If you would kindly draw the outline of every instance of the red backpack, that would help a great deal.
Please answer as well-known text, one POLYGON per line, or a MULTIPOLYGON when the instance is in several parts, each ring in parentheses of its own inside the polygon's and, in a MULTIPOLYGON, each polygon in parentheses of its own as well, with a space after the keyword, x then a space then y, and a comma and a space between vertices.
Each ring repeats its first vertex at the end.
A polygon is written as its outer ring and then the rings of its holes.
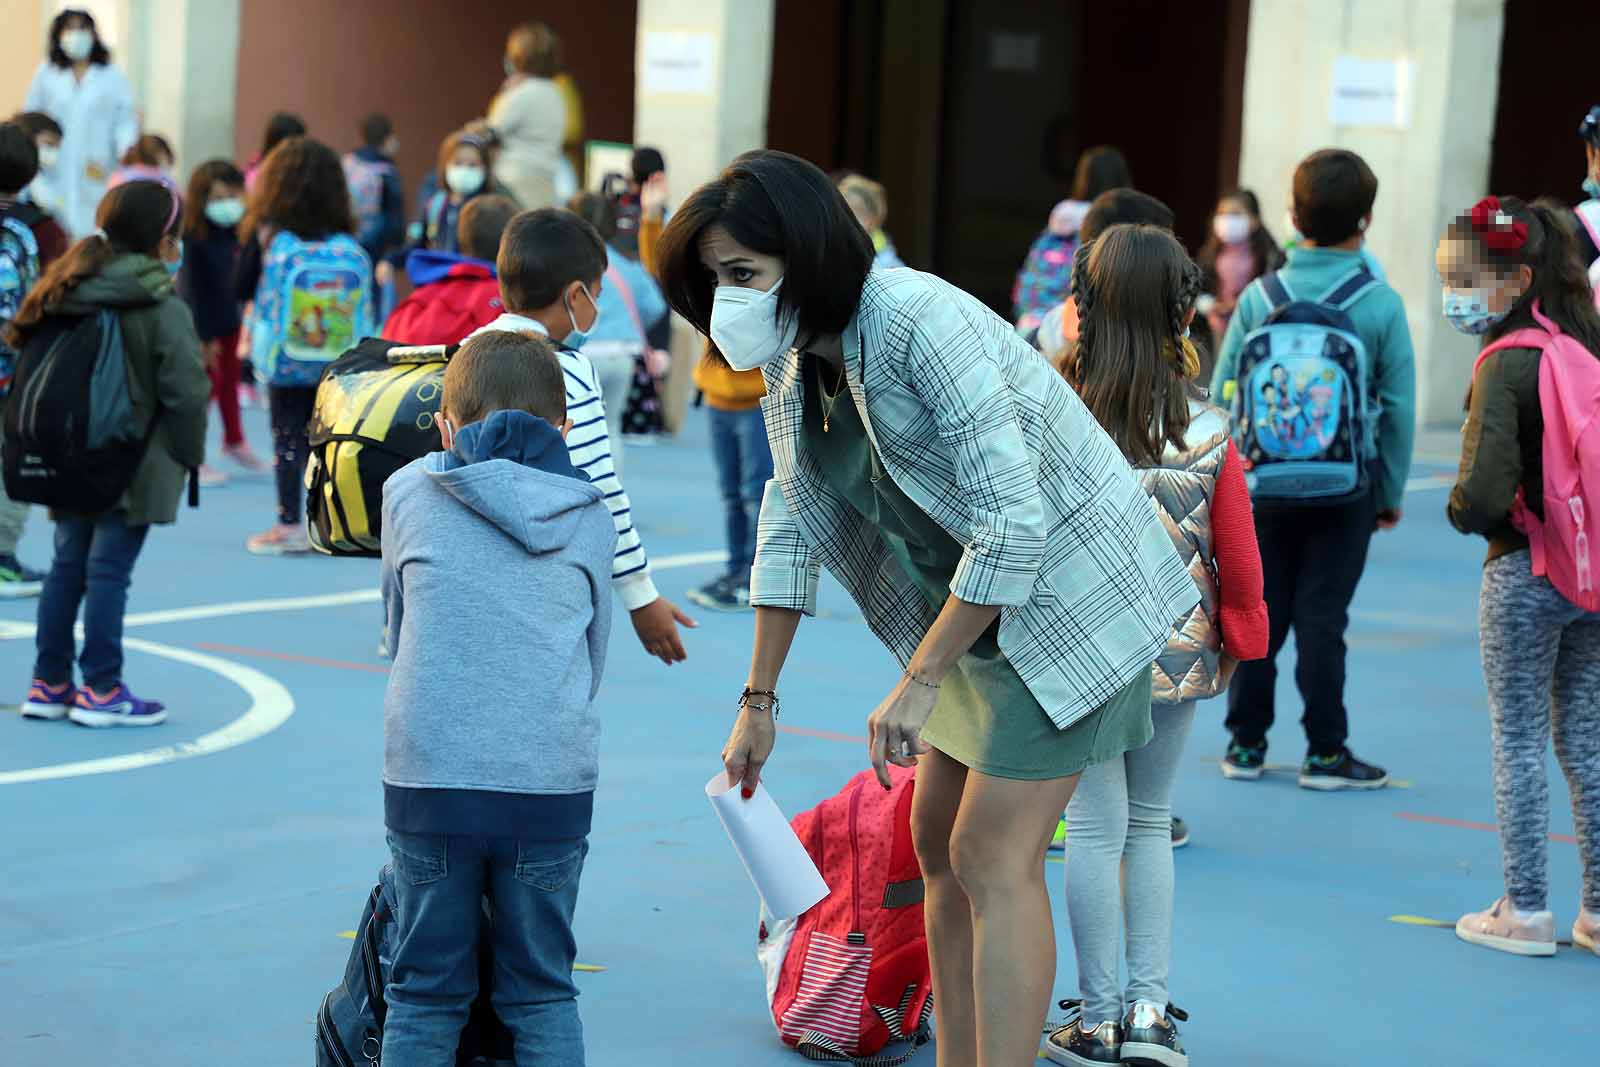
POLYGON ((781 1039, 811 1060, 854 1062, 859 1067, 892 1067, 905 1062, 931 1038, 932 989, 924 926, 923 881, 909 832, 915 770, 889 767, 894 787, 885 792, 869 770, 856 775, 837 795, 792 820, 792 825, 831 890, 828 896, 796 919, 773 920, 763 914, 757 954, 765 970, 768 999, 781 1039), (874 1055, 894 1041, 911 1041, 911 1048, 897 1057, 874 1055))
POLYGON ((1525 505, 1520 492, 1510 515, 1514 526, 1529 537, 1533 575, 1545 576, 1572 603, 1589 612, 1600 612, 1600 592, 1595 585, 1600 573, 1600 457, 1600 361, 1545 317, 1536 299, 1531 312, 1539 328, 1518 330, 1486 347, 1479 356, 1473 374, 1490 353, 1507 348, 1533 348, 1542 351, 1539 375, 1540 405, 1544 423, 1542 442, 1544 517, 1542 523, 1525 505))

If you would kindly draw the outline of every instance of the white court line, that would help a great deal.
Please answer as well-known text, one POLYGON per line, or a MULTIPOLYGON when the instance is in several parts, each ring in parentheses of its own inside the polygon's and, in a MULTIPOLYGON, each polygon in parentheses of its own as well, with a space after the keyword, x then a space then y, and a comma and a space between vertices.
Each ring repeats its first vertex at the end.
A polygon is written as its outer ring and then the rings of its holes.
POLYGON ((1405 487, 1406 492, 1428 491, 1439 489, 1448 489, 1454 486, 1456 479, 1456 475, 1426 475, 1409 478, 1405 487))
MULTIPOLYGON (((0 772, 0 786, 124 771, 217 753, 256 739, 276 729, 291 717, 296 707, 291 694, 279 681, 256 669, 215 656, 135 638, 124 638, 125 647, 212 671, 243 688, 252 701, 244 714, 220 728, 191 741, 116 756, 0 772)), ((124 628, 249 614, 296 611, 377 602, 382 596, 375 588, 348 592, 291 598, 271 598, 141 613, 124 617, 124 628)), ((652 562, 654 570, 666 570, 727 561, 727 553, 715 551, 664 556, 652 562)), ((36 632, 36 625, 0 620, 0 639, 30 637, 36 632)))

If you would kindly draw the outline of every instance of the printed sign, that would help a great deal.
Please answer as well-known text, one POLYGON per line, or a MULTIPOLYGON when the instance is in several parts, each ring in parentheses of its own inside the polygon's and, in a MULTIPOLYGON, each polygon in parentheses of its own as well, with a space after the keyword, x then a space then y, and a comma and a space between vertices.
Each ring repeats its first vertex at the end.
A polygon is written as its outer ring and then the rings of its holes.
POLYGON ((670 31, 647 31, 643 36, 642 55, 639 72, 641 90, 646 93, 692 95, 709 95, 713 92, 716 37, 709 33, 670 31))
POLYGON ((1414 64, 1409 60, 1374 60, 1340 55, 1334 62, 1330 99, 1330 121, 1337 126, 1374 127, 1405 129, 1410 125, 1414 64))

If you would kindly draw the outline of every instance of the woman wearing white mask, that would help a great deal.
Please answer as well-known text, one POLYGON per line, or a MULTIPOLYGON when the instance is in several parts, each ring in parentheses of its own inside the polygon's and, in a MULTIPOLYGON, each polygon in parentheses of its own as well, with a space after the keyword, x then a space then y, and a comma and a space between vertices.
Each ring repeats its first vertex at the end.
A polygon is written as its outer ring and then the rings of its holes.
POLYGON ((507 78, 489 110, 488 121, 503 141, 494 174, 526 211, 557 205, 556 177, 568 115, 567 102, 554 78, 560 71, 559 44, 553 32, 544 24, 527 24, 514 29, 508 39, 504 63, 507 78))
POLYGON ((26 98, 26 110, 46 112, 61 125, 63 133, 58 160, 52 178, 52 188, 59 201, 62 224, 74 238, 94 230, 94 213, 120 157, 138 140, 139 124, 129 83, 121 71, 111 65, 109 53, 97 33, 93 17, 86 11, 66 8, 51 23, 47 56, 34 76, 26 98))
POLYGON ((752 664, 723 758, 728 776, 750 795, 773 748, 778 679, 802 614, 813 614, 820 566, 841 581, 904 670, 868 719, 870 760, 886 787, 889 765, 919 765, 911 827, 924 877, 941 1064, 1017 1067, 1034 1060, 1054 978, 1055 945, 1042 863, 1047 845, 1081 771, 1150 739, 1150 664, 1176 620, 1197 604, 1197 591, 1121 454, 1063 380, 1004 321, 972 297, 927 274, 908 270, 872 272, 873 246, 841 196, 816 166, 782 152, 748 152, 686 200, 662 234, 657 263, 670 304, 710 338, 713 353, 735 369, 763 368, 768 394, 763 406, 775 470, 760 515, 750 600, 757 610, 752 664))

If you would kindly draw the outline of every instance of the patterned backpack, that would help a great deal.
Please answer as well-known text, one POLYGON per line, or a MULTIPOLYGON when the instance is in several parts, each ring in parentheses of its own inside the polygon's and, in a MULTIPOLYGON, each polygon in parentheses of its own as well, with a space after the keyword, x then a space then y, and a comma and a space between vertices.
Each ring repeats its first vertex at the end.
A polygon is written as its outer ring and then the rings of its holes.
POLYGON ((1044 315, 1063 302, 1070 293, 1072 269, 1079 242, 1076 234, 1064 236, 1047 229, 1033 243, 1015 281, 1013 293, 1014 320, 1019 330, 1024 332, 1038 326, 1044 315))
POLYGON ((341 160, 351 199, 352 213, 356 223, 356 237, 364 248, 374 248, 382 241, 386 222, 383 209, 384 191, 387 180, 397 174, 394 164, 384 160, 367 160, 355 153, 347 153, 341 160))
POLYGON ((1279 272, 1268 273, 1255 282, 1270 309, 1265 321, 1245 338, 1234 379, 1225 385, 1224 396, 1231 406, 1235 442, 1244 465, 1252 499, 1280 503, 1331 504, 1357 497, 1369 487, 1367 459, 1379 411, 1372 395, 1369 356, 1347 313, 1358 301, 1382 284, 1360 263, 1315 300, 1299 300, 1279 272))
POLYGON ((854 776, 840 793, 792 820, 792 825, 832 892, 798 918, 774 920, 764 914, 756 952, 765 972, 768 1001, 782 1041, 811 1060, 851 1062, 860 1067, 894 1067, 909 1060, 931 1037, 932 989, 924 926, 923 883, 909 832, 915 771, 889 766, 894 788, 884 791, 870 770, 854 776), (907 1041, 911 1046, 898 1056, 877 1056, 890 1042, 907 1041))
POLYGON ((323 241, 304 241, 292 233, 278 232, 266 251, 252 319, 250 353, 257 366, 274 386, 315 386, 326 366, 373 332, 372 266, 362 247, 348 234, 337 234, 323 241))
MULTIPOLYGON (((0 211, 0 334, 19 311, 24 299, 38 279, 40 272, 39 250, 36 236, 19 209, 26 206, 13 204, 0 211)), ((0 398, 9 391, 14 371, 16 352, 0 339, 0 398)))

